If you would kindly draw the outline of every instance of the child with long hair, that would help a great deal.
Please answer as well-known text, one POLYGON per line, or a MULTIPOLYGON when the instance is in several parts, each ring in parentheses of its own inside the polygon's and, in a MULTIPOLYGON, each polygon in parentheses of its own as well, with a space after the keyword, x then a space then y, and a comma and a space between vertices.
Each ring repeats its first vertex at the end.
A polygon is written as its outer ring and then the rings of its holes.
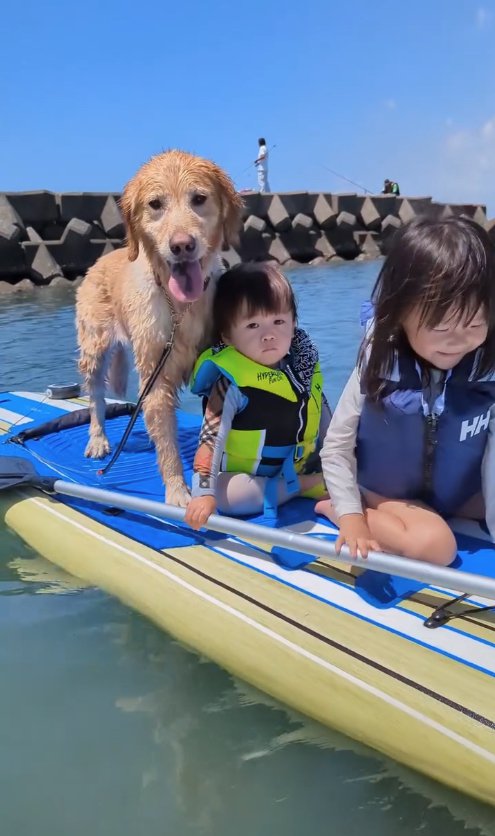
POLYGON ((404 227, 395 237, 372 294, 373 313, 353 371, 335 411, 321 451, 323 471, 330 498, 317 504, 316 509, 340 527, 337 550, 345 543, 353 556, 377 549, 443 565, 451 564, 456 554, 456 540, 445 519, 453 515, 486 520, 491 534, 495 538, 495 449, 493 441, 495 387, 495 250, 485 230, 469 219, 452 217, 444 220, 416 219, 404 227))
POLYGON ((221 276, 217 285, 213 310, 213 324, 218 344, 203 353, 196 363, 191 384, 192 391, 204 397, 204 417, 194 463, 192 498, 187 508, 185 520, 194 528, 200 528, 217 508, 225 513, 239 515, 264 512, 274 517, 278 506, 299 493, 314 497, 325 495, 320 461, 317 452, 329 423, 330 412, 322 391, 322 379, 316 347, 304 331, 296 327, 297 313, 293 291, 286 277, 274 266, 262 264, 244 264, 232 268, 221 276))

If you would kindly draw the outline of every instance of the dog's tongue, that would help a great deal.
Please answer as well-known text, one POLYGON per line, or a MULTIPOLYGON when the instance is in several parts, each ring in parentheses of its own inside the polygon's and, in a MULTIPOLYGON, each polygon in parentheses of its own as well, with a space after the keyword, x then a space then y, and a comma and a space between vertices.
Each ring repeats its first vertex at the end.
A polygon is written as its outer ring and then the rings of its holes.
POLYGON ((204 279, 202 269, 198 260, 177 263, 171 266, 171 274, 169 280, 169 289, 173 296, 180 302, 191 302, 197 300, 202 294, 204 287, 204 279))

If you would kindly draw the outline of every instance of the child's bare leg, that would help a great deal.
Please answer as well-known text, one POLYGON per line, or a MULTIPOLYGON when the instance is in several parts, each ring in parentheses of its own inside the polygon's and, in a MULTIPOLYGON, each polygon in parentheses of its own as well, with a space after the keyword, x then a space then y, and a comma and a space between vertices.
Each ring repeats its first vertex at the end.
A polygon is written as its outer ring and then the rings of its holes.
POLYGON ((315 508, 316 513, 326 517, 333 523, 338 527, 338 516, 336 515, 334 507, 331 498, 327 498, 329 499, 324 499, 316 503, 315 508))
MULTIPOLYGON (((264 507, 265 490, 268 479, 266 477, 254 476, 245 473, 221 472, 218 477, 217 486, 217 507, 223 513, 233 515, 243 515, 261 513, 264 507)), ((277 494, 277 504, 282 504, 290 498, 286 488, 285 480, 279 479, 277 494)))
POLYGON ((444 520, 434 511, 419 501, 391 500, 373 492, 363 491, 366 506, 365 515, 372 535, 382 546, 384 550, 427 562, 448 566, 454 560, 457 550, 457 544, 453 533, 444 520))
MULTIPOLYGON (((448 566, 455 558, 457 546, 453 533, 441 517, 422 503, 414 501, 391 500, 370 491, 365 491, 363 512, 372 538, 380 543, 382 550, 424 561, 448 566)), ((330 500, 324 500, 316 505, 315 512, 323 514, 337 525, 338 520, 330 500)))
MULTIPOLYGON (((217 508, 225 514, 239 515, 262 513, 264 505, 267 477, 254 476, 244 473, 222 472, 218 475, 217 488, 217 508)), ((322 473, 299 475, 299 493, 306 491, 322 483, 322 473)), ((277 488, 277 504, 282 505, 297 494, 289 493, 284 478, 280 478, 277 488)))

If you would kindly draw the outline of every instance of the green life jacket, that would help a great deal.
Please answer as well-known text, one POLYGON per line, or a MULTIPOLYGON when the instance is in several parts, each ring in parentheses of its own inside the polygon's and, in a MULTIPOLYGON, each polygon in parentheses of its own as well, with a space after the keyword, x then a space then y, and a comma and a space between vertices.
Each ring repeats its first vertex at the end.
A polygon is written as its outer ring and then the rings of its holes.
POLYGON ((208 396, 216 380, 223 375, 237 386, 244 397, 243 407, 235 416, 227 438, 221 467, 222 471, 241 472, 270 477, 278 476, 282 472, 285 476, 289 492, 296 492, 298 488, 297 472, 301 471, 307 458, 315 449, 318 437, 322 404, 322 375, 319 363, 314 366, 309 393, 289 365, 284 369, 274 369, 257 363, 239 352, 232 345, 214 353, 211 348, 203 352, 196 363, 191 381, 191 389, 194 394, 208 396))

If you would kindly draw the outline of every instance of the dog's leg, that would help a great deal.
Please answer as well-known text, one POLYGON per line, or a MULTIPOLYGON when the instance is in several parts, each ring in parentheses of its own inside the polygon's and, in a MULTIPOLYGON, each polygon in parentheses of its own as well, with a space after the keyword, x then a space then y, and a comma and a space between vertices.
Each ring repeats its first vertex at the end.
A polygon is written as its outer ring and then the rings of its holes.
POLYGON ((158 465, 166 488, 166 501, 171 504, 186 507, 190 499, 190 493, 184 481, 182 464, 179 453, 177 439, 176 402, 176 382, 161 376, 143 403, 144 417, 149 434, 154 442, 156 448, 158 465))
POLYGON ((97 459, 104 458, 110 451, 110 445, 105 433, 105 376, 108 363, 108 352, 99 355, 90 357, 82 354, 79 363, 79 368, 85 379, 85 387, 89 397, 90 422, 89 435, 89 440, 85 450, 85 456, 97 459))

